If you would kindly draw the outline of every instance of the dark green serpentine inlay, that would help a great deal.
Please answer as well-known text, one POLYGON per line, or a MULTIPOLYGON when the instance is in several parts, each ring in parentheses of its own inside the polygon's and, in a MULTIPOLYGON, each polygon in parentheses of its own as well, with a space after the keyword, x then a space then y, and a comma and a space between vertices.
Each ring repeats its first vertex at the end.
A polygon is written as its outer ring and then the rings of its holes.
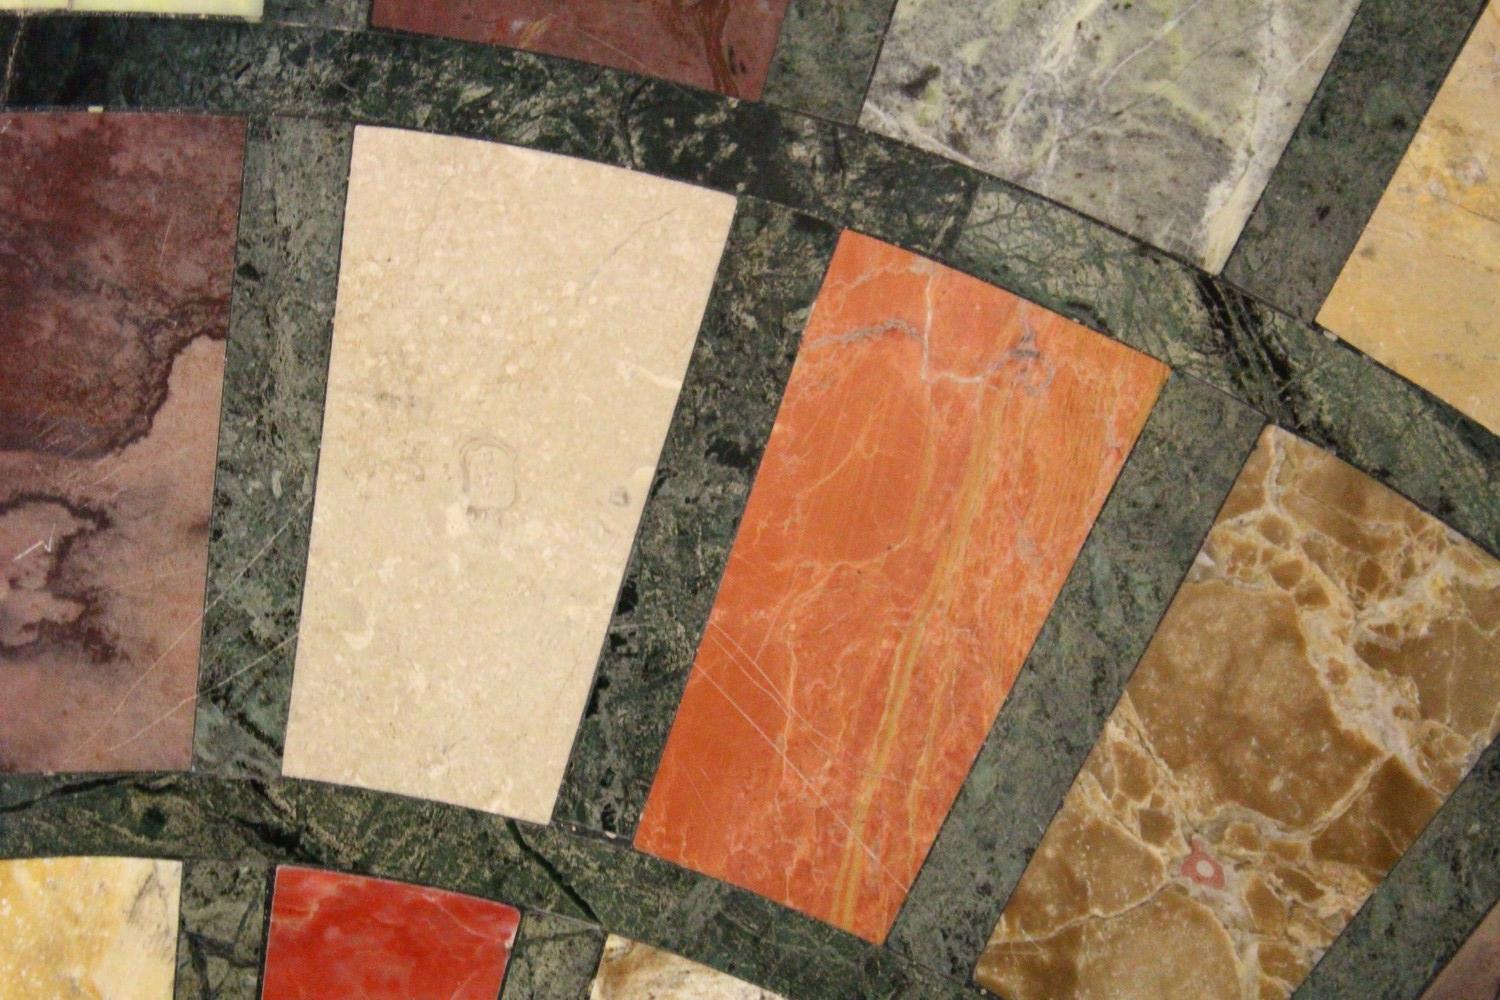
POLYGON ((971 974, 1002 911, 1189 568, 1265 422, 1258 413, 1199 382, 1174 374, 1168 381, 1089 536, 898 917, 888 943, 892 949, 963 979, 971 974))
POLYGON ((741 198, 642 518, 554 814, 554 820, 614 834, 630 835, 637 825, 700 639, 813 302, 837 240, 836 227, 764 202, 741 198))
POLYGON ((184 863, 174 1000, 258 1000, 272 875, 271 865, 260 861, 228 861, 190 860, 184 863))
POLYGON ((370 18, 371 0, 265 0, 264 20, 295 24, 315 25, 328 28, 360 29, 368 25, 370 18))
POLYGON ((763 97, 767 101, 791 110, 850 124, 857 122, 897 0, 790 0, 763 97))
POLYGON ((1225 279, 1293 316, 1312 322, 1328 295, 1470 31, 1488 0, 1364 0, 1223 271, 1225 279))
POLYGON ((1293 1000, 1414 1000, 1450 960, 1500 896, 1500 745, 1492 744, 1415 843, 1400 860, 1294 995, 1293 1000))
POLYGON ((344 209, 353 127, 300 119, 255 119, 249 127, 217 462, 195 738, 194 767, 225 773, 269 776, 279 774, 289 702, 322 423, 344 209))
POLYGON ((517 937, 506 972, 499 1000, 586 1000, 604 947, 605 933, 597 927, 580 921, 539 911, 528 911, 523 913, 517 937))
POLYGON ((0 779, 0 859, 63 855, 111 855, 302 864, 432 885, 586 922, 676 953, 797 1000, 951 1000, 980 997, 979 991, 763 898, 631 850, 615 842, 450 806, 357 789, 286 779, 229 779, 197 774, 88 776, 11 776, 0 779))

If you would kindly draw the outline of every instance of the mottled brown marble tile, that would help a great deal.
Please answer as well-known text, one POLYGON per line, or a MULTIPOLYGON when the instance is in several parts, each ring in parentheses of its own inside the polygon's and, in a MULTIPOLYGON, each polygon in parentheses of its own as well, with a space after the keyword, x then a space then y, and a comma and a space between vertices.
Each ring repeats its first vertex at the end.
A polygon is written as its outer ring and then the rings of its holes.
POLYGON ((1412 841, 1500 727, 1500 666, 1493 655, 1500 632, 1500 564, 1398 495, 1302 440, 1274 428, 1264 434, 1091 755, 1005 910, 976 972, 979 983, 1010 998, 1266 1000, 1288 996, 1412 841))
POLYGON ((186 115, 0 114, 0 417, 0 771, 176 769, 189 764, 210 507, 244 138, 242 121, 186 115))

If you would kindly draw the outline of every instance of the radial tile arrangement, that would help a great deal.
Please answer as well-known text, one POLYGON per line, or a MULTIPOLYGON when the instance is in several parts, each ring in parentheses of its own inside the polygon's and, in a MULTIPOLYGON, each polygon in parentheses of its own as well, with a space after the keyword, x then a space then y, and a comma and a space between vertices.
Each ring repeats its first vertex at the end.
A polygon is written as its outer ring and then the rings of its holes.
POLYGON ((0 26, 0 977, 0 996, 154 1000, 668 1000, 1035 1000, 1491 1000, 1500 983, 1500 435, 1496 435, 1500 14, 1484 0, 1054 2, 333 0, 135 2, 1 3, 0 26))

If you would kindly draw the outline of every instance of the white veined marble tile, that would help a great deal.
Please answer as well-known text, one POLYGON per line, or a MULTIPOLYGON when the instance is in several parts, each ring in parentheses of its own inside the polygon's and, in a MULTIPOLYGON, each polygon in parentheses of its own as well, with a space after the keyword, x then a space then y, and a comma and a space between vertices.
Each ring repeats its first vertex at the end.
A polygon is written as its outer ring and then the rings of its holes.
POLYGON ((736 204, 729 195, 576 159, 472 140, 362 127, 355 136, 324 429, 284 765, 286 775, 392 791, 537 821, 550 814, 736 204))
POLYGON ((264 0, 0 0, 0 10, 76 11, 81 12, 121 12, 197 15, 217 15, 259 20, 263 13, 264 0))
POLYGON ((783 1000, 779 996, 711 968, 670 953, 611 934, 606 942, 596 976, 591 988, 590 1000, 783 1000))

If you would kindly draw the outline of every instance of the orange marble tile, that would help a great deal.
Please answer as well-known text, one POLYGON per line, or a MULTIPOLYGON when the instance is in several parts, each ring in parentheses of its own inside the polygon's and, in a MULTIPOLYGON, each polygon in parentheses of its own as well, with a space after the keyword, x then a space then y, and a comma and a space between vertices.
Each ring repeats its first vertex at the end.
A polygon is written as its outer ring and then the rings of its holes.
POLYGON ((1164 366, 1009 293, 871 238, 845 232, 818 297, 637 835, 637 848, 747 888, 873 941, 882 941, 1166 377, 1164 366))

